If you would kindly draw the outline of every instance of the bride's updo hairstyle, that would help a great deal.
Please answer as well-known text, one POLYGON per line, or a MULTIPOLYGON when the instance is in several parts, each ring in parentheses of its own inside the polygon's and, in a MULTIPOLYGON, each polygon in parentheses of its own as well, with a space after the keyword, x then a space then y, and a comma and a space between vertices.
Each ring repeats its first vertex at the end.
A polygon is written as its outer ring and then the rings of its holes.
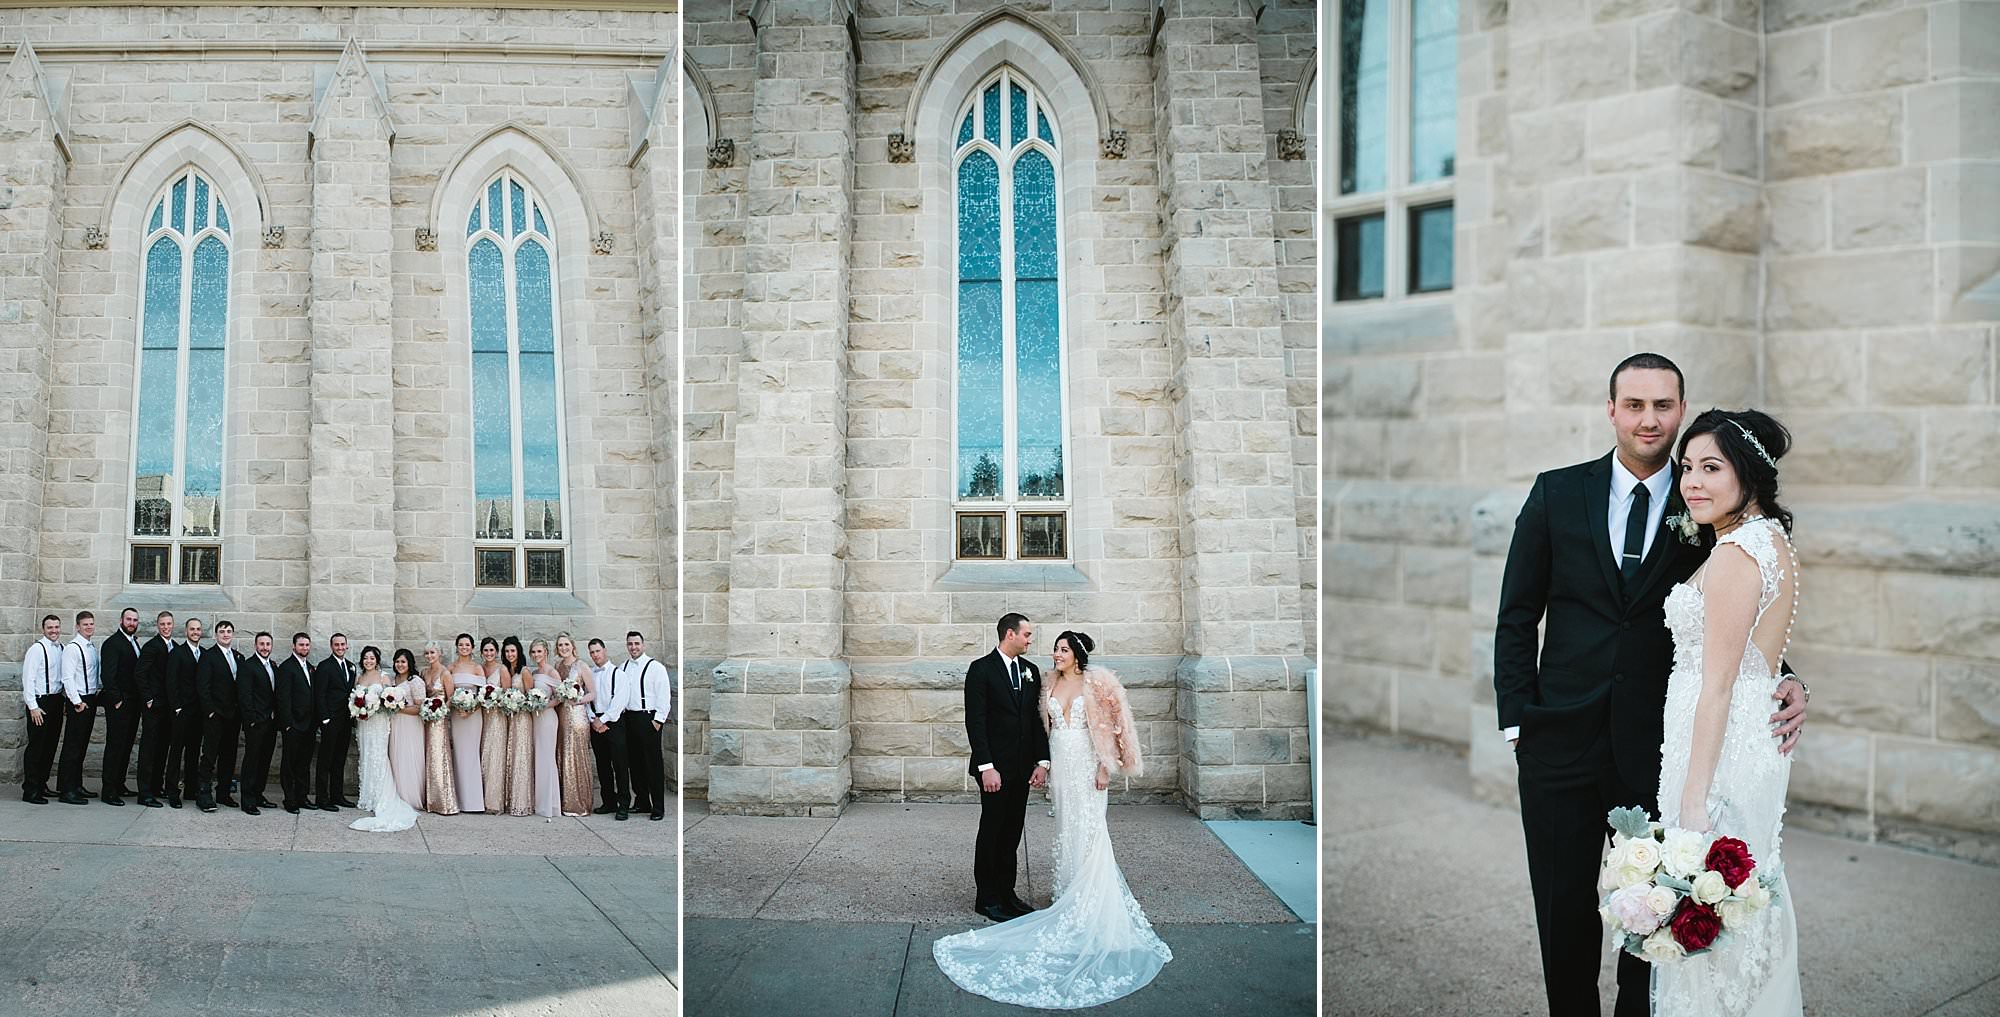
POLYGON ((1074 655, 1077 669, 1080 671, 1087 667, 1090 652, 1094 649, 1094 642, 1088 634, 1071 630, 1065 630, 1056 637, 1057 642, 1066 642, 1074 655))
POLYGON ((365 670, 379 670, 382 659, 380 648, 370 645, 363 648, 360 655, 361 667, 365 670), (367 661, 371 653, 375 660, 374 668, 370 668, 367 661))
POLYGON ((1742 489, 1742 497, 1730 513, 1741 513, 1754 499, 1765 515, 1779 522, 1789 534, 1793 525, 1793 515, 1778 502, 1779 484, 1776 462, 1786 454, 1791 444, 1791 433, 1776 419, 1758 410, 1725 411, 1713 408, 1699 415, 1682 433, 1675 458, 1684 459, 1691 440, 1702 435, 1711 436, 1724 458, 1730 463, 1742 489))

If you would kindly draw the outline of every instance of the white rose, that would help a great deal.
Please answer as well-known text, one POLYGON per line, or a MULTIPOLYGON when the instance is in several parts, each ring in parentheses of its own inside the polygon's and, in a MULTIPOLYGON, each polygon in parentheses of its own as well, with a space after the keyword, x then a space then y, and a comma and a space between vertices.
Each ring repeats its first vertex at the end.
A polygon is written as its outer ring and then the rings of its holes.
POLYGON ((1710 870, 1701 872, 1693 881, 1692 896, 1700 903, 1714 905, 1730 895, 1730 890, 1724 877, 1718 872, 1710 870))
POLYGON ((1736 930, 1748 922, 1758 909, 1747 902, 1732 899, 1724 901, 1717 905, 1717 911, 1726 929, 1736 930))
POLYGON ((1675 829, 1667 832, 1661 851, 1662 863, 1669 873, 1684 879, 1690 879, 1703 870, 1709 844, 1707 835, 1679 829, 1675 829))
POLYGON ((1663 927, 1645 939, 1642 945, 1642 954, 1647 961, 1654 964, 1670 964, 1678 962, 1684 958, 1685 952, 1678 942, 1673 939, 1668 928, 1663 927))
POLYGON ((1616 869, 1617 886, 1620 890, 1648 882, 1654 874, 1655 870, 1650 868, 1642 869, 1630 866, 1624 866, 1616 869))
POLYGON ((1631 838, 1622 847, 1623 856, 1621 865, 1643 870, 1650 873, 1658 868, 1661 862, 1661 852, 1659 843, 1651 838, 1631 838))
POLYGON ((1747 905, 1754 910, 1760 910, 1768 906, 1772 900, 1772 894, 1758 881, 1753 877, 1745 881, 1745 885, 1737 890, 1736 895, 1747 905))
POLYGON ((1654 912, 1663 916, 1670 914, 1678 904, 1678 895, 1673 891, 1665 887, 1655 886, 1646 896, 1646 901, 1648 905, 1654 912))

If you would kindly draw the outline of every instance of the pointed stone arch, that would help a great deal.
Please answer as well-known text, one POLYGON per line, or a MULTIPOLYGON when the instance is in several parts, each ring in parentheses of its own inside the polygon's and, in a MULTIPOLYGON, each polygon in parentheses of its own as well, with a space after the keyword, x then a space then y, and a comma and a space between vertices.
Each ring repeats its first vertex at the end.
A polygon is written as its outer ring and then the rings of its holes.
POLYGON ((683 57, 683 97, 692 100, 699 110, 699 119, 691 118, 683 120, 683 135, 690 150, 703 149, 720 138, 718 116, 713 86, 706 75, 694 61, 683 57))
POLYGON ((190 163, 203 170, 224 195, 234 221, 242 227, 240 235, 232 230, 232 248, 245 238, 260 237, 269 226, 270 208, 265 184, 254 165, 237 145, 203 122, 189 118, 163 130, 129 156, 111 186, 109 199, 101 210, 96 228, 105 239, 135 235, 146 204, 171 173, 190 163))
POLYGON ((529 177, 556 213, 575 226, 559 225, 557 243, 570 250, 587 250, 600 235, 599 220, 591 195, 574 166, 529 126, 511 119, 485 131, 455 154, 438 174, 426 216, 426 227, 437 236, 444 236, 450 223, 441 218, 448 204, 467 195, 503 165, 513 165, 529 177))
POLYGON ((1307 101, 1317 81, 1318 59, 1315 57, 1306 61, 1305 66, 1294 88, 1291 121, 1291 128, 1303 136, 1311 137, 1317 134, 1316 125, 1312 121, 1307 101))
POLYGON ((968 23, 945 42, 922 69, 912 89, 902 124, 902 138, 907 145, 922 141, 925 108, 943 107, 954 109, 976 83, 1002 64, 1013 64, 1031 76, 1050 98, 1067 137, 1080 140, 1089 132, 1101 146, 1113 139, 1114 130, 1102 90, 1090 66, 1066 40, 1020 8, 1004 4, 968 23), (1075 110, 1086 105, 1091 112, 1091 122, 1081 122, 1075 110))

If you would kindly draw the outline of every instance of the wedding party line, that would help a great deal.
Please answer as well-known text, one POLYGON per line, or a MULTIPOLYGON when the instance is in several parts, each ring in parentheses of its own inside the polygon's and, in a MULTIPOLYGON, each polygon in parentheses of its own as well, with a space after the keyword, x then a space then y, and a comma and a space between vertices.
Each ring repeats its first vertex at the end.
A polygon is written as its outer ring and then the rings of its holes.
POLYGON ((94 613, 77 611, 72 636, 63 640, 61 616, 47 613, 23 660, 21 695, 29 719, 22 782, 23 802, 123 806, 128 796, 147 808, 239 809, 252 817, 280 805, 264 796, 275 752, 285 812, 366 810, 354 829, 389 833, 414 827, 418 813, 566 817, 643 814, 665 820, 664 728, 671 709, 671 677, 665 664, 648 655, 642 632, 626 632, 623 658, 614 659, 604 639, 588 639, 583 659, 568 632, 553 639, 456 635, 449 664, 436 639, 415 651, 364 646, 353 660, 345 633, 328 637, 329 654, 314 663, 312 635, 297 631, 279 658, 271 632, 255 632, 249 655, 238 648, 233 622, 217 620, 210 640, 203 620, 158 612, 151 637, 140 643, 138 610, 123 608, 115 631, 97 644, 94 613), (84 787, 85 754, 100 712, 106 724, 99 792, 84 787), (358 801, 348 797, 347 764, 352 747, 360 749, 358 801))

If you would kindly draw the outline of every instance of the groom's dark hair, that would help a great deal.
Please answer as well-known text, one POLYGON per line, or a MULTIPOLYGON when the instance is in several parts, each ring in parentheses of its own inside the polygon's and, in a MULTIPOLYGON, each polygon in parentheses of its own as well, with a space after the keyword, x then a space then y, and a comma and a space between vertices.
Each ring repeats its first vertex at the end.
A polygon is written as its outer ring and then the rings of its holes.
POLYGON ((1016 612, 1009 612, 999 619, 996 626, 996 632, 999 640, 1004 641, 1007 634, 1018 630, 1021 624, 1030 620, 1027 616, 1016 612))
POLYGON ((1617 380, 1620 374, 1628 370, 1638 369, 1645 370, 1669 370, 1676 376, 1679 395, 1685 401, 1685 378, 1680 369, 1668 358, 1657 353, 1643 352, 1628 356, 1613 369, 1609 381, 1609 398, 1615 401, 1617 397, 1617 380))

